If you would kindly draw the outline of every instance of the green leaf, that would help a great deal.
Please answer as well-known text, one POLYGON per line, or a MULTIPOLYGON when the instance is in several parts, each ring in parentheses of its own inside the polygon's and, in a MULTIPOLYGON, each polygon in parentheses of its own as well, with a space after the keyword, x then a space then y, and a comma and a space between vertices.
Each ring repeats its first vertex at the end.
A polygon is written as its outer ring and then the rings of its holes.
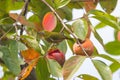
POLYGON ((99 80, 97 78, 88 74, 82 74, 78 76, 76 76, 84 80, 90 80, 88 79, 93 80, 99 80))
MULTIPOLYGON (((4 30, 6 32, 12 27, 13 27, 14 20, 12 18, 8 17, 3 17, 5 18, 0 19, 0 28, 4 30)), ((15 32, 15 30, 13 29, 9 32, 15 32)))
POLYGON ((22 8, 24 4, 24 2, 23 1, 17 2, 19 1, 14 1, 13 3, 13 0, 6 0, 6 4, 3 5, 6 5, 7 8, 6 9, 7 13, 8 12, 12 10, 17 10, 22 9, 22 8))
POLYGON ((115 62, 111 64, 110 67, 110 68, 112 72, 113 73, 119 69, 120 67, 120 63, 117 63, 115 62))
POLYGON ((40 22, 39 16, 38 16, 34 14, 35 15, 32 15, 29 19, 29 21, 34 22, 40 22))
POLYGON ((98 56, 108 60, 112 62, 113 62, 110 66, 110 68, 112 72, 113 73, 120 68, 120 64, 119 61, 118 61, 115 59, 105 54, 99 54, 98 56))
POLYGON ((110 13, 115 9, 117 2, 117 0, 110 0, 112 1, 106 0, 107 1, 100 0, 100 4, 103 9, 108 13, 110 13))
POLYGON ((62 77, 62 69, 59 63, 56 61, 52 59, 47 59, 49 71, 53 76, 58 77, 62 77))
POLYGON ((99 10, 93 10, 89 11, 89 15, 90 14, 96 15, 91 17, 95 18, 105 24, 110 26, 115 29, 119 30, 120 28, 119 24, 117 22, 117 18, 111 15, 106 13, 99 10))
POLYGON ((4 57, 3 56, 3 52, 0 51, 0 58, 4 57))
POLYGON ((96 16, 101 16, 105 17, 114 21, 117 21, 117 18, 111 15, 106 13, 99 10, 91 10, 90 9, 89 14, 92 14, 96 16))
POLYGON ((100 43, 104 48, 104 45, 103 40, 97 32, 95 29, 94 32, 93 32, 95 37, 100 43))
POLYGON ((71 50, 72 52, 73 50, 73 46, 75 42, 74 40, 67 40, 68 45, 71 50))
POLYGON ((99 54, 98 56, 108 60, 112 62, 120 63, 117 61, 117 60, 105 54, 99 54))
POLYGON ((109 53, 107 54, 116 55, 120 55, 120 42, 118 41, 113 41, 111 42, 110 42, 106 44, 105 45, 105 51, 109 53))
POLYGON ((112 80, 112 73, 109 67, 109 66, 106 65, 106 64, 99 60, 92 60, 93 63, 95 67, 101 76, 102 80, 112 80))
POLYGON ((115 29, 120 30, 120 27, 117 22, 116 22, 112 20, 107 18, 108 17, 102 16, 93 16, 93 18, 95 18, 102 22, 103 23, 110 26, 111 27, 115 29))
POLYGON ((82 40, 84 40, 86 37, 88 29, 87 21, 84 20, 84 19, 80 19, 76 21, 72 24, 73 28, 73 32, 77 35, 76 36, 82 40))
POLYGON ((51 80, 55 80, 57 79, 51 78, 48 79, 51 80))
POLYGON ((66 61, 64 65, 63 66, 62 72, 63 74, 64 80, 70 80, 78 69, 79 69, 81 65, 84 61, 86 57, 80 56, 74 56, 72 57, 66 61))
POLYGON ((59 49, 64 53, 66 53, 67 49, 67 45, 65 40, 60 43, 59 44, 57 47, 59 49))
POLYGON ((60 9, 63 14, 64 14, 64 18, 68 20, 71 20, 72 18, 72 9, 70 9, 70 8, 66 6, 60 9))
POLYGON ((7 13, 12 10, 17 10, 22 8, 24 2, 23 1, 19 2, 15 1, 13 3, 13 0, 0 0, 0 6, 1 4, 0 11, 2 11, 7 13))
POLYGON ((37 80, 49 80, 50 74, 47 67, 47 63, 45 59, 44 58, 40 58, 37 64, 36 69, 37 80))
POLYGON ((40 22, 41 20, 42 22, 43 17, 46 12, 50 11, 48 7, 40 0, 35 0, 37 1, 31 0, 29 6, 31 6, 31 10, 37 15, 39 15, 40 22), (44 10, 43 11, 43 9, 44 9, 44 10))
POLYGON ((3 60, 8 68, 14 75, 18 75, 20 72, 20 66, 18 58, 18 45, 16 41, 12 40, 10 40, 7 45, 8 45, 8 47, 6 46, 2 46, 1 45, 0 50, 3 54, 2 60, 3 60))
POLYGON ((99 29, 105 27, 107 25, 103 23, 100 23, 96 25, 95 28, 95 29, 99 29))
POLYGON ((72 9, 76 8, 77 9, 82 9, 82 3, 80 2, 75 2, 71 0, 71 1, 67 6, 72 9))
POLYGON ((61 8, 67 5, 71 0, 54 0, 55 7, 57 8, 61 8))
POLYGON ((18 41, 17 44, 18 42, 18 49, 19 51, 24 50, 28 49, 27 48, 24 44, 18 41))

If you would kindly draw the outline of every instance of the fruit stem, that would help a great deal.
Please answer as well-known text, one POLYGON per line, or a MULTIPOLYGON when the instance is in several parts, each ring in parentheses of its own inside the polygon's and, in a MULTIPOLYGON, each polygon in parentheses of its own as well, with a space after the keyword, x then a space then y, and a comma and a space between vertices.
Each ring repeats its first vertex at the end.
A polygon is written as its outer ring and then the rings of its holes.
POLYGON ((57 17, 65 29, 74 37, 76 41, 79 45, 85 54, 85 55, 91 59, 90 57, 82 46, 78 37, 69 29, 63 21, 62 19, 55 10, 54 8, 49 5, 46 1, 47 0, 41 0, 42 2, 48 6, 51 10, 52 12, 53 10, 53 12, 57 17))

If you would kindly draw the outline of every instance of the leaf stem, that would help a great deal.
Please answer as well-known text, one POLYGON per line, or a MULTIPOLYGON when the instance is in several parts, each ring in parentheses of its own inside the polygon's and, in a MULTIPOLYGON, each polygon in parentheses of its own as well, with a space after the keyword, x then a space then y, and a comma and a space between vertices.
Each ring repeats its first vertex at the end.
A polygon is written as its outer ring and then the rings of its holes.
POLYGON ((46 1, 47 0, 40 0, 45 4, 46 4, 57 17, 63 26, 75 39, 79 46, 80 48, 81 46, 81 48, 85 54, 85 55, 91 59, 91 58, 85 50, 80 42, 80 41, 76 35, 69 29, 63 21, 62 19, 55 10, 54 8, 49 5, 46 1))

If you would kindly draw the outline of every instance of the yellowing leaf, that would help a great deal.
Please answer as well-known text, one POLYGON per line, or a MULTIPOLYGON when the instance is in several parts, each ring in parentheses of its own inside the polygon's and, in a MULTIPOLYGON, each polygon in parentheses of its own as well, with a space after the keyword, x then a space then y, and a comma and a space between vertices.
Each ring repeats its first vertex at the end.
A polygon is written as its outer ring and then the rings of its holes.
POLYGON ((27 67, 23 68, 19 75, 18 76, 18 80, 24 80, 31 72, 34 67, 34 65, 35 67, 37 63, 39 59, 39 58, 34 59, 36 60, 31 61, 31 62, 27 67))
POLYGON ((86 57, 82 56, 74 56, 72 57, 66 61, 64 65, 63 66, 62 72, 64 80, 70 80, 72 78, 75 73, 80 67, 84 61, 86 57))
POLYGON ((30 62, 34 59, 38 58, 40 55, 38 52, 31 48, 29 48, 29 49, 21 51, 21 54, 23 58, 24 58, 26 63, 29 63, 30 62))

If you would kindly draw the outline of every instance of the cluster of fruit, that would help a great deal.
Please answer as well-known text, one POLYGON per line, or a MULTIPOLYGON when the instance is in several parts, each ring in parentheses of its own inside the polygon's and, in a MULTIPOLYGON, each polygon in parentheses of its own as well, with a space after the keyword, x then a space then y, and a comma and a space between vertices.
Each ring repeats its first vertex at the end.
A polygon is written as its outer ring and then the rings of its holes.
MULTIPOLYGON (((46 40, 49 42, 56 43, 60 42, 65 39, 67 39, 65 36, 59 33, 53 32, 53 31, 56 27, 57 23, 57 19, 55 14, 53 12, 50 12, 46 13, 43 19, 42 24, 44 31, 42 32, 38 32, 43 35, 44 35, 46 40), (59 39, 57 38, 58 36, 59 38, 59 39)), ((75 42, 73 46, 73 53, 77 55, 85 56, 89 55, 87 56, 91 56, 94 50, 94 46, 92 42, 89 38, 86 38, 86 39, 79 44, 80 43, 75 42)), ((63 52, 62 52, 58 49, 50 49, 47 54, 47 56, 46 54, 47 58, 53 59, 57 61, 61 66, 64 64, 65 60, 65 56, 63 52)))

